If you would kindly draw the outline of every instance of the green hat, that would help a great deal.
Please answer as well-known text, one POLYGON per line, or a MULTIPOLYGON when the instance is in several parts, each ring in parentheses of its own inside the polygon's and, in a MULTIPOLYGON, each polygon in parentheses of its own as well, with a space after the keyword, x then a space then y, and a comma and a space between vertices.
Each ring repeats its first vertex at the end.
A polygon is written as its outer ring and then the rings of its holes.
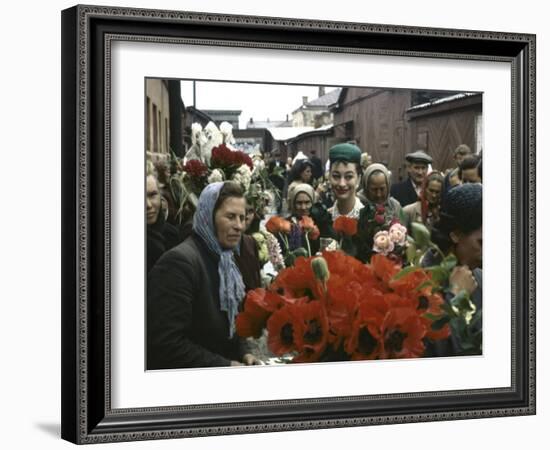
POLYGON ((348 162, 360 164, 361 158, 361 150, 356 145, 348 143, 340 143, 330 148, 329 153, 329 159, 331 164, 337 161, 348 162))

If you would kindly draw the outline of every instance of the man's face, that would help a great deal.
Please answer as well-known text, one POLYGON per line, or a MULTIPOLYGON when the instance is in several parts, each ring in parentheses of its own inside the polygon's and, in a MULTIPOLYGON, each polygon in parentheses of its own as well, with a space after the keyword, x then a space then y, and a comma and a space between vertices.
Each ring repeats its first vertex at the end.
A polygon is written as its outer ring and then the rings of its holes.
POLYGON ((425 163, 417 162, 413 162, 409 164, 409 177, 413 180, 415 184, 419 185, 423 182, 428 170, 428 165, 425 163))
POLYGON ((240 242, 241 237, 245 227, 246 216, 245 199, 237 197, 227 197, 216 211, 214 218, 216 233, 220 246, 224 249, 234 249, 240 242))
POLYGON ((146 181, 146 206, 147 224, 152 225, 156 223, 158 218, 159 213, 161 208, 161 195, 158 186, 158 184, 154 176, 148 175, 146 181))

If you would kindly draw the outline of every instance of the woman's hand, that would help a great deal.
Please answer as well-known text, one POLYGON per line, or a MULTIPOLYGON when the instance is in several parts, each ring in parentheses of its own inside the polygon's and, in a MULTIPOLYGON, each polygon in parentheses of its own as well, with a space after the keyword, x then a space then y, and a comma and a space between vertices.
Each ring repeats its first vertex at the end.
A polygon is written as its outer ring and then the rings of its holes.
POLYGON ((470 295, 474 292, 478 285, 474 277, 472 271, 465 264, 464 266, 456 266, 453 270, 449 278, 450 289, 453 294, 456 295, 462 290, 464 290, 470 295))

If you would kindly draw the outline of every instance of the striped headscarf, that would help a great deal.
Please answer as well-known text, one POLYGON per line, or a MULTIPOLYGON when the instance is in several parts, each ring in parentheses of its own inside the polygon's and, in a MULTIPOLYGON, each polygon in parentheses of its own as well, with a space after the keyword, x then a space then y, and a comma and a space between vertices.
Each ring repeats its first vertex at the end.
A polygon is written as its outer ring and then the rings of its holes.
POLYGON ((220 191, 224 185, 223 181, 210 184, 201 192, 193 219, 193 230, 206 244, 209 249, 220 257, 218 265, 218 271, 220 282, 219 291, 220 309, 227 313, 229 325, 229 338, 233 337, 235 330, 235 318, 238 312, 238 307, 245 294, 245 288, 241 273, 234 260, 233 253, 235 251, 239 252, 239 245, 234 249, 223 249, 220 244, 217 238, 214 221, 214 207, 218 199, 220 191))

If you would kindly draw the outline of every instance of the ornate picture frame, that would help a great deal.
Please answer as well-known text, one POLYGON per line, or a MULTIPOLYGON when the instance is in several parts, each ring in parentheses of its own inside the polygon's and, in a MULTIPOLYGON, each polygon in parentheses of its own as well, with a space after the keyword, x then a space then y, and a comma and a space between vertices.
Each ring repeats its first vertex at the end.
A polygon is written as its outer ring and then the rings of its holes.
MULTIPOLYGON (((408 27, 402 26, 285 19, 78 5, 62 12, 62 417, 62 437, 77 444, 339 427, 535 414, 535 36, 528 34, 408 27), (114 407, 112 378, 116 364, 113 360, 111 340, 117 324, 112 321, 113 301, 112 280, 111 185, 117 173, 111 171, 113 159, 111 101, 114 95, 111 74, 113 45, 117 42, 153 43, 159 47, 180 44, 289 51, 398 57, 433 58, 437 60, 502 62, 510 65, 511 81, 511 262, 510 385, 484 388, 314 397, 308 396, 282 399, 120 408, 114 407)), ((490 295, 490 287, 485 286, 486 295, 490 295)))

